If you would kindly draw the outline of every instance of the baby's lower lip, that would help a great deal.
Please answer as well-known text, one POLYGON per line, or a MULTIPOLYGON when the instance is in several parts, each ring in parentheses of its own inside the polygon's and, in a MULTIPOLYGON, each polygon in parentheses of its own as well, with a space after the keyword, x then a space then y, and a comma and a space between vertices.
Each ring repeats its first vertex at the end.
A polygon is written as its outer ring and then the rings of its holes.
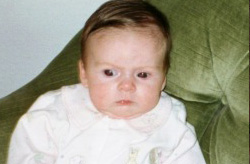
POLYGON ((131 105, 133 102, 129 100, 122 100, 115 102, 120 105, 131 105))

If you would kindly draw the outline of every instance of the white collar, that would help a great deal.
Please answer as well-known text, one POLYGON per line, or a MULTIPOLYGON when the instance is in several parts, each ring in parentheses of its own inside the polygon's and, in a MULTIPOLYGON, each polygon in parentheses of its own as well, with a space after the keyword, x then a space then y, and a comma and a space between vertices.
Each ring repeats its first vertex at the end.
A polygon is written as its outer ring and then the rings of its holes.
MULTIPOLYGON (((63 100, 66 106, 66 109, 69 116, 70 121, 74 122, 81 131, 86 129, 98 121, 107 117, 101 113, 95 108, 90 99, 88 89, 84 87, 80 84, 75 84, 77 85, 65 86, 62 90, 63 100)), ((136 118, 131 119, 127 120, 124 120, 129 126, 138 132, 150 134, 155 130, 165 124, 170 114, 172 107, 171 99, 166 93, 162 92, 161 95, 160 100, 156 106, 150 111, 136 118)), ((111 118, 109 119, 116 120, 118 119, 114 119, 111 118)))

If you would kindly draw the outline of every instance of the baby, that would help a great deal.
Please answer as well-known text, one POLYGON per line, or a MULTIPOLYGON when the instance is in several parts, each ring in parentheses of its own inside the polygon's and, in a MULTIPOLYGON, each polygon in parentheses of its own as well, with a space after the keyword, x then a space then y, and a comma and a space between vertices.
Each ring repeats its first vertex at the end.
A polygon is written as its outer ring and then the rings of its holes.
POLYGON ((166 74, 169 68, 169 55, 171 42, 168 22, 160 12, 146 2, 138 0, 113 0, 105 3, 89 18, 83 30, 81 46, 82 54, 79 64, 79 75, 81 83, 70 86, 65 86, 58 90, 49 92, 41 96, 32 106, 26 114, 21 117, 12 136, 9 152, 8 164, 121 164, 205 164, 193 127, 186 122, 186 112, 182 103, 163 92, 166 81, 166 74))

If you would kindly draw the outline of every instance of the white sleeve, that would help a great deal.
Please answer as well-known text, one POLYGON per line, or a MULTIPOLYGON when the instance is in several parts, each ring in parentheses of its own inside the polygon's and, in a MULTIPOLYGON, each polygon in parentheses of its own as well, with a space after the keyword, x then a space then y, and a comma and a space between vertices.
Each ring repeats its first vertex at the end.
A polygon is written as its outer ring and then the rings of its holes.
POLYGON ((178 145, 174 151, 172 155, 168 160, 167 164, 171 163, 172 164, 206 164, 206 163, 201 150, 197 139, 195 135, 194 129, 191 125, 187 123, 188 129, 181 139, 178 145))
POLYGON ((172 98, 173 106, 173 110, 174 116, 170 126, 172 127, 172 132, 177 132, 173 134, 174 136, 177 141, 176 146, 173 152, 164 164, 206 164, 205 160, 203 156, 202 152, 197 139, 194 127, 186 121, 186 110, 184 106, 181 102, 177 100, 172 98), (182 133, 176 133, 180 131, 182 133))
POLYGON ((174 162, 173 160, 172 164, 206 164, 206 163, 200 150, 200 148, 198 142, 196 142, 196 144, 188 151, 179 158, 177 158, 174 162))
POLYGON ((21 117, 13 133, 10 144, 9 151, 8 160, 7 164, 37 164, 35 163, 44 164, 51 164, 55 161, 57 154, 56 144, 54 143, 53 134, 51 128, 50 122, 48 118, 45 113, 41 112, 29 112, 21 117))

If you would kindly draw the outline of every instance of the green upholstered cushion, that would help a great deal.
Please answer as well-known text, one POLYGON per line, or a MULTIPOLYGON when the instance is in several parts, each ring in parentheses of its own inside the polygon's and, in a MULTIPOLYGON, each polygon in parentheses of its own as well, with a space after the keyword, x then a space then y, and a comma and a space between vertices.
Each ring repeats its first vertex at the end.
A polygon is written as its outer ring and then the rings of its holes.
MULTIPOLYGON (((184 102, 188 111, 188 121, 194 125, 207 162, 211 164, 248 164, 248 147, 249 143, 248 139, 249 127, 248 123, 249 109, 249 55, 248 46, 249 26, 248 15, 249 13, 247 0, 190 0, 186 1, 180 0, 148 0, 154 5, 167 15, 170 22, 173 38, 173 50, 171 54, 171 67, 167 76, 167 86, 166 91, 184 102)), ((49 90, 57 89, 64 85, 74 84, 78 82, 77 64, 80 54, 80 45, 79 32, 65 48, 37 78, 15 92, 4 98, 0 99, 0 145, 1 149, 0 158, 0 163, 5 163, 10 136, 19 117, 25 112, 38 96, 49 90)))
POLYGON ((174 0, 148 0, 154 5, 167 15, 169 19, 172 31, 173 41, 173 50, 171 54, 171 68, 167 77, 167 92, 181 99, 185 104, 188 110, 188 121, 194 125, 203 150, 204 155, 208 163, 215 164, 247 164, 249 161, 248 145, 249 123, 249 59, 249 1, 245 0, 215 0, 190 0, 186 1, 174 0))

